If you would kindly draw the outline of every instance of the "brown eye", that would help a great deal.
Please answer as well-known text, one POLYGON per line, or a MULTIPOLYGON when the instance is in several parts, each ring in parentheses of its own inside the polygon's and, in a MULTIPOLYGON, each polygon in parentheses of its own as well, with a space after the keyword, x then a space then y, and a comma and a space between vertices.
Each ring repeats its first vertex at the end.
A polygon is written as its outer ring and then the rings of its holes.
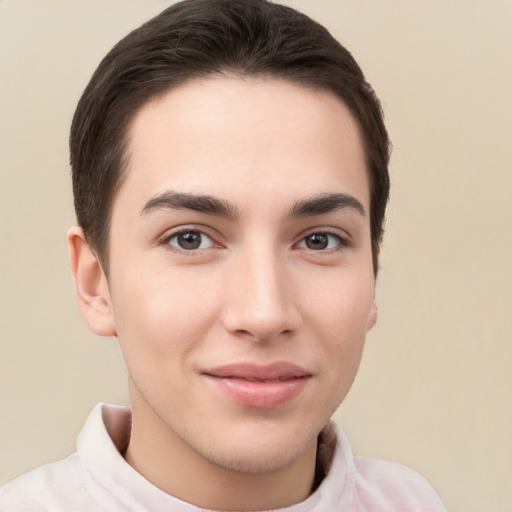
POLYGON ((298 247, 305 248, 316 251, 319 251, 333 249, 343 246, 347 246, 343 239, 339 236, 335 234, 326 232, 316 232, 318 233, 313 233, 305 237, 298 245, 298 247))
POLYGON ((210 237, 198 231, 184 231, 177 234, 170 238, 168 244, 178 249, 186 251, 192 251, 196 250, 205 249, 214 246, 213 242, 210 237))
POLYGON ((317 250, 321 250, 327 248, 329 240, 327 235, 322 233, 315 233, 305 238, 305 242, 306 246, 310 249, 317 250))

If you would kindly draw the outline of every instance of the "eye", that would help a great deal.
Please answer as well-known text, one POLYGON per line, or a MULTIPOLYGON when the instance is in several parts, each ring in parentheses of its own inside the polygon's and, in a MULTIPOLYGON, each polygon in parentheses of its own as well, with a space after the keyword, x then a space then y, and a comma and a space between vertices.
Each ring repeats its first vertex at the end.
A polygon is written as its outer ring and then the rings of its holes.
POLYGON ((187 230, 175 234, 168 238, 167 243, 172 246, 180 250, 187 251, 193 251, 205 249, 212 247, 215 245, 211 238, 202 232, 194 230, 187 230))
POLYGON ((319 251, 333 249, 343 246, 347 245, 343 238, 338 235, 332 233, 324 232, 311 233, 299 242, 298 247, 305 248, 316 251, 319 251))

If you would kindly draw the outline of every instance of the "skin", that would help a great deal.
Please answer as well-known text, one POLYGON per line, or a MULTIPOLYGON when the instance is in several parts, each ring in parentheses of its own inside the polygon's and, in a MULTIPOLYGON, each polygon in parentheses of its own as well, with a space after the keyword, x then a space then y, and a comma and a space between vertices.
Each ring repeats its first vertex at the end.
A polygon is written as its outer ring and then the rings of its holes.
POLYGON ((369 218, 369 184, 363 149, 356 122, 344 104, 331 93, 272 79, 219 77, 193 81, 150 101, 139 110, 130 127, 128 174, 113 204, 110 240, 110 266, 108 280, 79 228, 71 228, 68 238, 80 309, 91 330, 101 335, 118 337, 128 369, 133 421, 131 439, 124 457, 136 470, 167 493, 201 507, 228 510, 258 510, 284 507, 307 499, 313 485, 317 436, 350 389, 359 365, 367 331, 374 325, 376 318, 369 218), (303 391, 282 405, 270 408, 241 405, 218 390, 204 375, 205 369, 241 362, 268 364, 287 360, 309 371, 303 391), (208 196, 229 204, 228 212, 203 212, 160 200, 172 193, 208 196), (296 207, 333 193, 351 198, 356 202, 318 209, 296 207), (201 242, 197 249, 182 248, 190 240, 201 242))

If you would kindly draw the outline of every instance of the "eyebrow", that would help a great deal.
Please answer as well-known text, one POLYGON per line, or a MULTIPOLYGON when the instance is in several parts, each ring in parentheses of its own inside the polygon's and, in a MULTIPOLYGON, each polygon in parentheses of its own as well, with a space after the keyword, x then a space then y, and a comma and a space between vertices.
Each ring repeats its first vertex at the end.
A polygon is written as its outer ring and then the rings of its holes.
POLYGON ((169 191, 165 191, 155 196, 148 201, 140 212, 141 216, 162 208, 171 209, 186 209, 208 214, 211 214, 232 219, 238 217, 237 208, 227 201, 207 195, 199 195, 188 193, 169 191))
POLYGON ((351 195, 342 193, 335 193, 333 194, 323 194, 319 196, 299 201, 294 204, 288 213, 288 217, 302 217, 319 215, 342 209, 350 209, 354 210, 364 217, 367 215, 361 202, 351 195))
MULTIPOLYGON (((237 207, 225 200, 206 195, 200 195, 188 193, 171 191, 165 191, 155 196, 148 201, 140 212, 141 217, 158 209, 186 209, 233 219, 239 216, 237 207)), ((313 216, 327 213, 341 209, 350 209, 354 210, 364 217, 366 213, 362 204, 354 197, 348 194, 340 193, 326 194, 298 201, 291 207, 287 215, 288 218, 313 216)))

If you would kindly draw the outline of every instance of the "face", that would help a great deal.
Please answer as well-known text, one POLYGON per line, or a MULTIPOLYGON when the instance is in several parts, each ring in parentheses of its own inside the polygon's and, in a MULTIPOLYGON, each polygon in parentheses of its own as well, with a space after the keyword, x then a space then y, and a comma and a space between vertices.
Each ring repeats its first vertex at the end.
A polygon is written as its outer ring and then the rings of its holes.
POLYGON ((281 81, 223 77, 191 82, 149 102, 138 112, 130 129, 128 176, 119 191, 112 211, 108 307, 129 371, 134 420, 143 425, 148 438, 156 434, 177 446, 187 447, 207 461, 221 467, 250 472, 276 471, 298 460, 315 445, 317 435, 348 392, 358 369, 366 333, 375 321, 374 286, 369 219, 369 187, 362 144, 355 121, 344 104, 333 95, 281 81))

